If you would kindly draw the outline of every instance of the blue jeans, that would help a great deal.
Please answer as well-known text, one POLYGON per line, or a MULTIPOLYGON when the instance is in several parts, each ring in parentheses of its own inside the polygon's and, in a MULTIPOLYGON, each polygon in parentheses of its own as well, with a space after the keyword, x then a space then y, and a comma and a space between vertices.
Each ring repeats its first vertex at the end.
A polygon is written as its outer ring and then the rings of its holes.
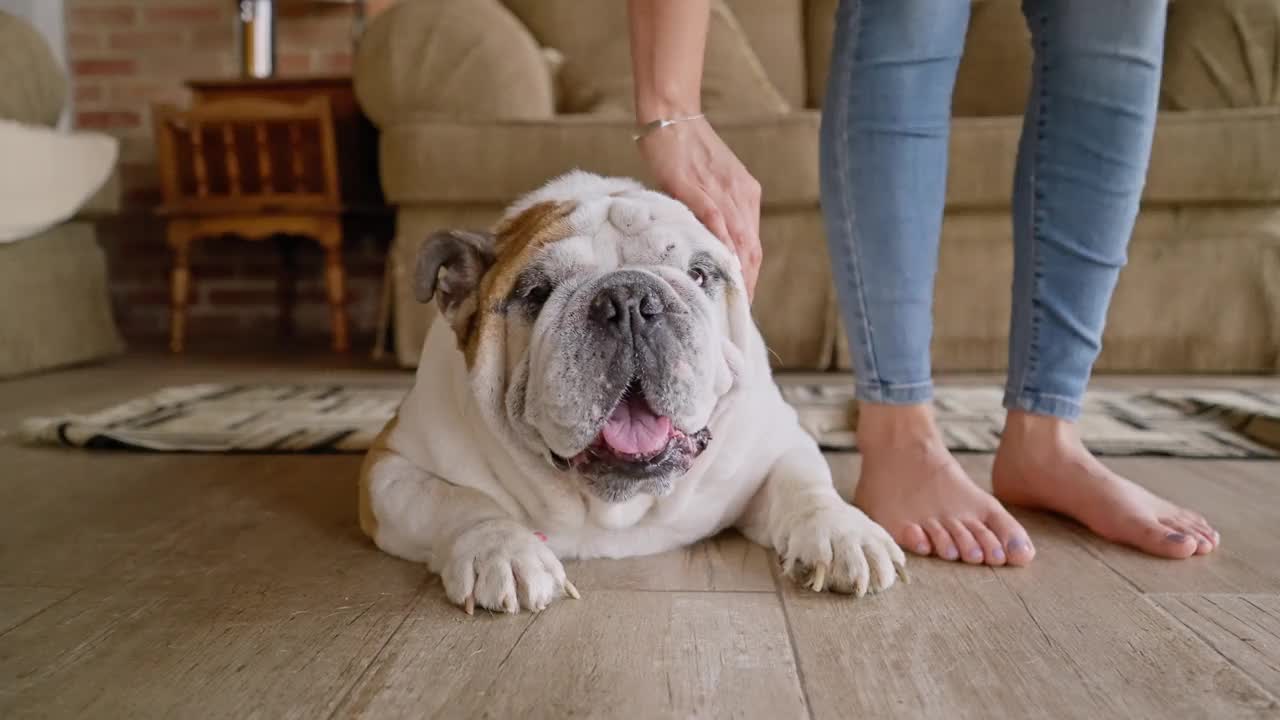
MULTIPOLYGON (((1074 420, 1100 347, 1105 318, 1137 214, 1151 147, 1160 81, 1166 0, 1023 0, 1034 49, 1033 84, 1026 107, 1013 190, 1014 269, 1006 407, 1074 420)), ((835 282, 855 364, 858 397, 872 403, 909 404, 927 401, 932 393, 930 357, 933 287, 944 202, 952 91, 968 25, 969 0, 841 0, 820 138, 822 200, 835 282)))

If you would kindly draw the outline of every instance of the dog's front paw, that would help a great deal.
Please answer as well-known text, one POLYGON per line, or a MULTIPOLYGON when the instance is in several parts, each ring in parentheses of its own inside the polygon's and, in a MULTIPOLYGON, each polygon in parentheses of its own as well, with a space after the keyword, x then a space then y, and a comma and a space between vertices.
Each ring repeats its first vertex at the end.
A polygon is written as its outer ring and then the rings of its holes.
POLYGON ((869 592, 878 592, 890 588, 899 576, 905 577, 905 555, 885 530, 858 509, 837 499, 793 517, 777 543, 784 574, 799 584, 818 592, 825 590, 862 596, 869 592))
POLYGON ((523 609, 540 611, 564 593, 577 599, 578 591, 567 579, 561 562, 537 534, 520 524, 509 520, 490 520, 481 523, 460 534, 451 549, 442 577, 447 596, 471 615, 477 606, 497 611, 516 613, 523 609))

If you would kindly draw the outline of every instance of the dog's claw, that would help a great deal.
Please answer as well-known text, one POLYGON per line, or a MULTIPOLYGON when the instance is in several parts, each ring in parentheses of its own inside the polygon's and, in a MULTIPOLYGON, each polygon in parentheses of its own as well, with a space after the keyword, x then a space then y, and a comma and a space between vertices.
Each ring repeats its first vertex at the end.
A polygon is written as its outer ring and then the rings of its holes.
POLYGON ((469 595, 465 597, 463 608, 465 613, 469 615, 474 615, 474 609, 475 601, 473 595, 469 595))
POLYGON ((825 585, 827 567, 820 562, 815 568, 813 577, 811 587, 815 592, 822 592, 825 585))
POLYGON ((905 565, 895 561, 894 566, 897 577, 905 584, 910 583, 910 578, 907 572, 905 565))
POLYGON ((566 579, 563 583, 566 592, 568 596, 575 600, 581 599, 581 596, 578 590, 573 584, 572 582, 566 579))

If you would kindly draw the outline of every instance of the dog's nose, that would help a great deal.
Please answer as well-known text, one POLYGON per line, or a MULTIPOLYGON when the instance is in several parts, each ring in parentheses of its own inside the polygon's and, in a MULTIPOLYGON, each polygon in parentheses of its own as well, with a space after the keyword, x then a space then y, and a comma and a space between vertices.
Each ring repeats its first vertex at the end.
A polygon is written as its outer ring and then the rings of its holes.
POLYGON ((663 303, 657 292, 646 284, 623 284, 609 286, 600 290, 592 300, 589 314, 591 319, 599 325, 623 331, 638 332, 660 319, 665 310, 663 303))

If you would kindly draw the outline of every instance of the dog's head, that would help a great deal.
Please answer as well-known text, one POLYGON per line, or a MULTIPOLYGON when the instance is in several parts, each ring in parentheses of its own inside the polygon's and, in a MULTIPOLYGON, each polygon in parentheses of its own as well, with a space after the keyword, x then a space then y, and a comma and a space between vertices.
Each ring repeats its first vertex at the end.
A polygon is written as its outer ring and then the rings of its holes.
POLYGON ((579 478, 600 499, 618 503, 641 493, 664 495, 712 440, 708 425, 743 368, 750 318, 738 260, 681 203, 631 181, 576 172, 556 179, 512 205, 493 233, 450 230, 434 233, 422 246, 416 271, 416 295, 423 303, 434 297, 466 360, 473 390, 491 430, 516 451, 579 478))

